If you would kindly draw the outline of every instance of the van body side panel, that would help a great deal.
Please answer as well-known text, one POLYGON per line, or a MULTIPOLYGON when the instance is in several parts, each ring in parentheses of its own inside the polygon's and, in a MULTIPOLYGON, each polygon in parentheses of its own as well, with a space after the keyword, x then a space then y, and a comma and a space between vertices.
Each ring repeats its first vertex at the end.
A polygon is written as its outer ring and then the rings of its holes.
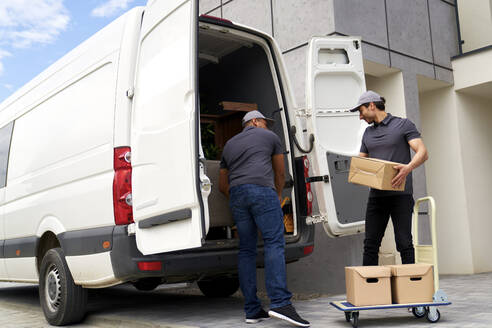
MULTIPOLYGON (((4 207, 0 205, 0 279, 4 279, 8 277, 8 276, 5 264, 4 255, 5 232, 4 227, 4 215, 3 217, 4 207)), ((5 200, 5 188, 1 188, 0 191, 0 204, 3 205, 5 200)))
MULTIPOLYGON (((0 119, 16 119, 12 140, 5 204, 2 208, 4 212, 5 243, 15 242, 18 238, 31 237, 51 231, 49 222, 57 222, 53 227, 55 233, 109 226, 114 226, 112 186, 114 173, 113 166, 115 95, 119 50, 125 19, 119 19, 85 42, 47 70, 52 74, 36 84, 30 83, 32 88, 2 111, 0 119)), ((35 256, 29 262, 24 258, 9 258, 5 259, 9 280, 20 281, 37 278, 35 256)), ((100 266, 101 257, 91 264, 91 256, 86 262, 86 267, 90 268, 96 280, 107 279, 108 271, 96 269, 110 266, 109 256, 105 256, 106 266, 100 266)), ((103 246, 99 243, 94 245, 85 244, 93 249, 103 246)), ((29 251, 36 255, 36 245, 29 251)))
POLYGON ((42 219, 46 216, 55 216, 62 222, 67 230, 71 230, 108 225, 114 223, 112 211, 113 149, 114 77, 114 65, 109 62, 79 80, 16 120, 12 141, 8 175, 7 201, 4 214, 6 239, 35 235, 42 219))
POLYGON ((5 261, 9 278, 7 280, 13 281, 34 283, 38 283, 38 274, 36 268, 36 257, 24 257, 22 258, 6 258, 5 261))
POLYGON ((72 274, 75 283, 87 288, 95 288, 112 286, 121 282, 121 280, 116 279, 114 275, 110 256, 110 252, 105 252, 89 255, 70 256, 66 255, 66 260, 72 274), (88 265, 90 262, 90 268, 88 265))

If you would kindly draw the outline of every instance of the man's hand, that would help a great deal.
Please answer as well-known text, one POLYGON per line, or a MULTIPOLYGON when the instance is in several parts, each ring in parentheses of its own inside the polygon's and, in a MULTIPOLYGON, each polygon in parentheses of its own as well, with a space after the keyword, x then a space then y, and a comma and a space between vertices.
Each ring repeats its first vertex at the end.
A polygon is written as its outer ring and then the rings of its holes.
POLYGON ((284 155, 282 154, 276 154, 272 156, 272 165, 274 173, 274 179, 275 187, 280 203, 282 200, 282 193, 285 182, 285 174, 284 159, 284 155))
POLYGON ((229 189, 228 174, 228 170, 226 169, 221 168, 219 172, 219 191, 223 193, 226 197, 229 197, 229 189))
POLYGON ((392 187, 396 189, 396 188, 400 187, 405 180, 408 175, 412 170, 411 166, 409 164, 405 165, 403 164, 399 164, 393 167, 393 168, 399 171, 397 175, 392 179, 391 184, 392 182, 392 187))
POLYGON ((392 179, 392 188, 398 188, 403 183, 410 172, 414 169, 419 166, 428 159, 428 155, 427 150, 421 138, 416 138, 409 141, 408 143, 411 148, 415 153, 415 154, 410 163, 406 164, 400 164, 393 167, 400 172, 392 179))

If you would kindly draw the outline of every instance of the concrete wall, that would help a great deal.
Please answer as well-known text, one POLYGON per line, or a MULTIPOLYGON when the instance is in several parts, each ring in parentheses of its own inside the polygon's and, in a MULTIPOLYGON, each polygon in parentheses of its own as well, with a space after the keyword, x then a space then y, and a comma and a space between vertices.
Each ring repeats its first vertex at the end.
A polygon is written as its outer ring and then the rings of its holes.
POLYGON ((462 144, 463 166, 469 225, 470 229, 473 266, 473 271, 476 273, 492 271, 492 257, 490 253, 492 246, 492 239, 490 235, 492 231, 492 222, 491 218, 492 206, 490 191, 492 184, 492 172, 491 168, 492 158, 492 109, 490 105, 491 99, 481 98, 476 96, 458 92, 456 96, 456 103, 462 144))
POLYGON ((463 52, 467 52, 473 50, 487 46, 492 45, 492 0, 458 0, 459 15, 461 35, 462 40, 464 41, 463 46, 463 52))
POLYGON ((492 258, 489 251, 492 246, 492 239, 487 232, 491 231, 492 225, 490 215, 492 208, 489 191, 492 180, 492 173, 490 169, 490 160, 492 156, 492 131, 490 127, 492 123, 492 110, 490 104, 492 100, 492 72, 490 65, 492 58, 492 49, 488 48, 475 53, 470 53, 453 60, 453 67, 456 74, 456 82, 455 86, 457 107, 463 153, 463 164, 467 202, 468 219, 470 227, 473 268, 473 272, 484 272, 492 270, 492 258))
POLYGON ((455 94, 452 86, 420 94, 420 101, 423 126, 423 137, 429 152, 429 159, 426 163, 426 169, 428 177, 427 186, 430 194, 435 198, 437 209, 437 232, 439 267, 440 273, 453 273, 458 274, 473 273, 472 253, 468 207, 463 163, 463 152, 459 127, 459 120, 455 94))
POLYGON ((420 98, 424 137, 431 157, 426 165, 429 193, 433 195, 437 204, 439 261, 441 273, 476 273, 492 271, 492 260, 490 256, 492 223, 490 216, 492 209, 489 192, 492 181, 492 172, 489 167, 492 156, 492 128, 492 111, 490 105, 491 99, 464 92, 457 92, 452 86, 432 91, 421 93, 420 98))
MULTIPOLYGON (((419 75, 449 83, 453 82, 450 58, 458 53, 454 0, 370 0, 200 0, 201 7, 200 11, 252 26, 273 35, 282 49, 297 102, 302 107, 305 102, 305 80, 306 44, 312 36, 325 35, 361 35, 366 72, 370 73, 368 86, 381 91, 388 99, 391 113, 412 119, 421 129, 418 80, 419 75)), ((293 292, 339 293, 345 290, 343 267, 347 265, 360 265, 362 261, 362 247, 363 235, 331 239, 327 237, 320 225, 316 230, 315 250, 313 255, 288 266, 288 283, 293 292)), ((414 188, 416 198, 427 194, 425 172, 423 167, 414 172, 414 188)))

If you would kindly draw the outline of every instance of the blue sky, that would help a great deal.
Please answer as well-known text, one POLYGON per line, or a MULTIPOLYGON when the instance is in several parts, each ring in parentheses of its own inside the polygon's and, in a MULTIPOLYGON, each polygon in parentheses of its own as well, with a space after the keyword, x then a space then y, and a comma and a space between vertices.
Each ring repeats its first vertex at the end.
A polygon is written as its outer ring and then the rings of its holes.
POLYGON ((132 7, 145 5, 148 0, 0 0, 0 102, 1 102, 49 66, 83 41, 132 7))

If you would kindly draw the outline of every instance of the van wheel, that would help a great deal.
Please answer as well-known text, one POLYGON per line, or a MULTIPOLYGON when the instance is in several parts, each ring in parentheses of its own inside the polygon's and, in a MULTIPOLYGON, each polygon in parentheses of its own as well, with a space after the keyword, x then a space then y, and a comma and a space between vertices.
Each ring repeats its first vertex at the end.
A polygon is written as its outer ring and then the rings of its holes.
POLYGON ((198 286, 200 290, 205 296, 214 298, 231 296, 233 294, 238 290, 239 286, 239 281, 237 277, 222 277, 208 280, 201 280, 197 282, 198 286))
POLYGON ((157 286, 159 286, 161 282, 161 278, 156 278, 150 277, 152 278, 143 278, 138 280, 134 282, 132 282, 132 284, 137 290, 142 291, 150 291, 154 290, 157 286))
POLYGON ((87 290, 79 286, 74 284, 72 277, 66 262, 62 248, 54 248, 47 251, 42 261, 40 269, 39 288, 39 292, 40 302, 46 319, 51 325, 60 326, 78 322, 82 320, 86 312, 87 300, 87 290))

